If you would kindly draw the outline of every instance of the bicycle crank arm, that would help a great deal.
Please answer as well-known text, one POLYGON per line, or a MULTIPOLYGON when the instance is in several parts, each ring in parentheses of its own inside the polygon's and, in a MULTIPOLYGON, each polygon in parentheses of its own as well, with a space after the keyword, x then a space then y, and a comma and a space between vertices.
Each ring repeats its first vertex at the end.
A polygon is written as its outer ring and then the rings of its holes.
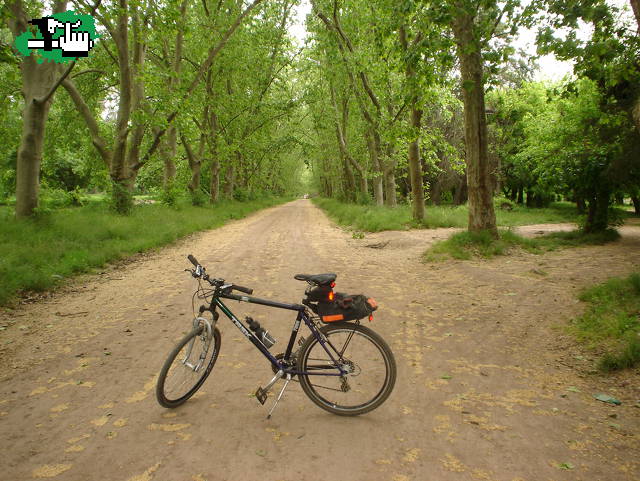
POLYGON ((259 386, 255 394, 258 401, 263 405, 265 404, 268 394, 268 393, 278 380, 284 376, 284 370, 278 370, 278 371, 267 385, 265 388, 260 387, 259 386))

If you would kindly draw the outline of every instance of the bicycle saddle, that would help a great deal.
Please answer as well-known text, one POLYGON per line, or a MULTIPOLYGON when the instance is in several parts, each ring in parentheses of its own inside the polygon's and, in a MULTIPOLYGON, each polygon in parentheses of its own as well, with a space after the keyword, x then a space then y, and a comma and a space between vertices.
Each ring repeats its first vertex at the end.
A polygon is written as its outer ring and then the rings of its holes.
POLYGON ((328 285, 335 281, 337 275, 334 273, 327 273, 323 274, 310 275, 304 274, 295 274, 294 279, 302 281, 306 281, 313 284, 321 286, 328 285))

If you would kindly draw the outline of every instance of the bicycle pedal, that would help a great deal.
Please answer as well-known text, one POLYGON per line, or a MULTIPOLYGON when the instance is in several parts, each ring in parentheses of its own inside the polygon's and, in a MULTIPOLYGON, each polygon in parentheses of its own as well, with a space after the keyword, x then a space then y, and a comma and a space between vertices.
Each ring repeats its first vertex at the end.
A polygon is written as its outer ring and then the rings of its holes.
POLYGON ((255 395, 256 399, 262 404, 260 405, 264 405, 267 399, 268 395, 268 391, 265 390, 261 387, 259 387, 256 392, 255 395))

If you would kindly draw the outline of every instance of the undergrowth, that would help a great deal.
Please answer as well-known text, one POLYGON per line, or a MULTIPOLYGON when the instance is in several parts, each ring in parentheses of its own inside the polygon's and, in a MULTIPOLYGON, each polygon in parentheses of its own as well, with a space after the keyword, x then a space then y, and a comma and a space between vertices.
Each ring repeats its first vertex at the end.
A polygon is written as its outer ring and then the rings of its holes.
POLYGON ((626 278, 614 278, 602 284, 597 285, 582 292, 579 299, 588 304, 584 314, 572 321, 569 330, 582 342, 590 348, 602 353, 598 367, 604 371, 618 370, 636 366, 640 364, 640 273, 635 273, 626 278))
MULTIPOLYGON (((400 205, 394 208, 384 206, 352 204, 328 198, 314 198, 313 202, 327 212, 329 216, 339 224, 357 231, 376 232, 387 230, 402 230, 413 228, 467 227, 468 221, 468 209, 466 205, 456 206, 449 205, 433 206, 426 206, 426 217, 423 222, 417 223, 412 218, 411 207, 407 205, 400 205)), ((496 213, 497 225, 507 227, 543 223, 552 223, 579 222, 580 217, 574 204, 563 202, 553 203, 549 208, 529 208, 515 204, 509 204, 509 210, 500 209, 501 199, 496 199, 496 213)))
POLYGON ((16 293, 26 290, 41 291, 52 287, 64 278, 130 255, 170 243, 192 232, 218 227, 231 219, 240 219, 257 210, 284 202, 285 198, 268 198, 244 202, 232 201, 221 202, 213 206, 195 207, 184 202, 172 207, 159 204, 137 206, 129 216, 121 216, 110 211, 105 203, 94 203, 83 207, 54 210, 43 210, 37 218, 25 220, 15 220, 6 207, 0 213, 2 220, 0 224, 0 305, 7 304, 16 293))
POLYGON ((499 255, 506 255, 514 248, 520 248, 530 252, 538 254, 560 248, 588 245, 601 245, 619 238, 618 232, 612 229, 598 233, 586 234, 581 231, 559 232, 535 238, 527 238, 520 236, 509 230, 501 230, 497 239, 488 232, 471 232, 465 231, 454 234, 448 239, 434 243, 424 254, 425 261, 434 262, 450 258, 466 260, 476 257, 488 258, 499 255))

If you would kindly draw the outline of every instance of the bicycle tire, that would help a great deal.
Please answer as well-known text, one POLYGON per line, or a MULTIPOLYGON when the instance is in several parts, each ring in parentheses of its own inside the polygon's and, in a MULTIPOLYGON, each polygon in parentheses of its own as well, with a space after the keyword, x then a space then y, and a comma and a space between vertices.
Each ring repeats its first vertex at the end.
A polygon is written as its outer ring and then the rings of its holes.
POLYGON ((156 387, 156 396, 160 405, 166 408, 176 408, 185 402, 197 392, 209 375, 217 359, 221 342, 221 336, 218 329, 214 328, 212 334, 212 342, 202 325, 189 332, 172 350, 161 369, 156 387), (176 397, 168 390, 168 384, 173 385, 173 376, 178 377, 183 374, 196 381, 192 384, 189 380, 180 383, 185 385, 186 392, 176 397), (196 371, 185 363, 189 360, 194 361, 199 360, 205 346, 207 348, 204 352, 205 356, 202 363, 196 371), (180 354, 186 347, 185 357, 181 362, 180 354), (193 341, 190 352, 188 345, 193 341), (169 377, 170 382, 166 383, 169 377), (173 365, 174 371, 171 371, 173 365))
MULTIPOLYGON (((379 335, 369 328, 358 324, 344 322, 324 326, 319 330, 330 342, 326 343, 334 358, 352 371, 345 376, 331 376, 299 374, 299 381, 304 392, 314 403, 323 409, 336 415, 353 416, 364 414, 377 408, 389 397, 395 384, 397 373, 395 359, 391 350, 387 344, 379 335), (373 382, 373 396, 361 394, 371 378, 373 382), (334 392, 330 398, 322 394, 328 391, 334 392)), ((320 369, 336 370, 335 364, 315 337, 311 335, 302 346, 298 358, 298 372, 307 372, 320 369)))

